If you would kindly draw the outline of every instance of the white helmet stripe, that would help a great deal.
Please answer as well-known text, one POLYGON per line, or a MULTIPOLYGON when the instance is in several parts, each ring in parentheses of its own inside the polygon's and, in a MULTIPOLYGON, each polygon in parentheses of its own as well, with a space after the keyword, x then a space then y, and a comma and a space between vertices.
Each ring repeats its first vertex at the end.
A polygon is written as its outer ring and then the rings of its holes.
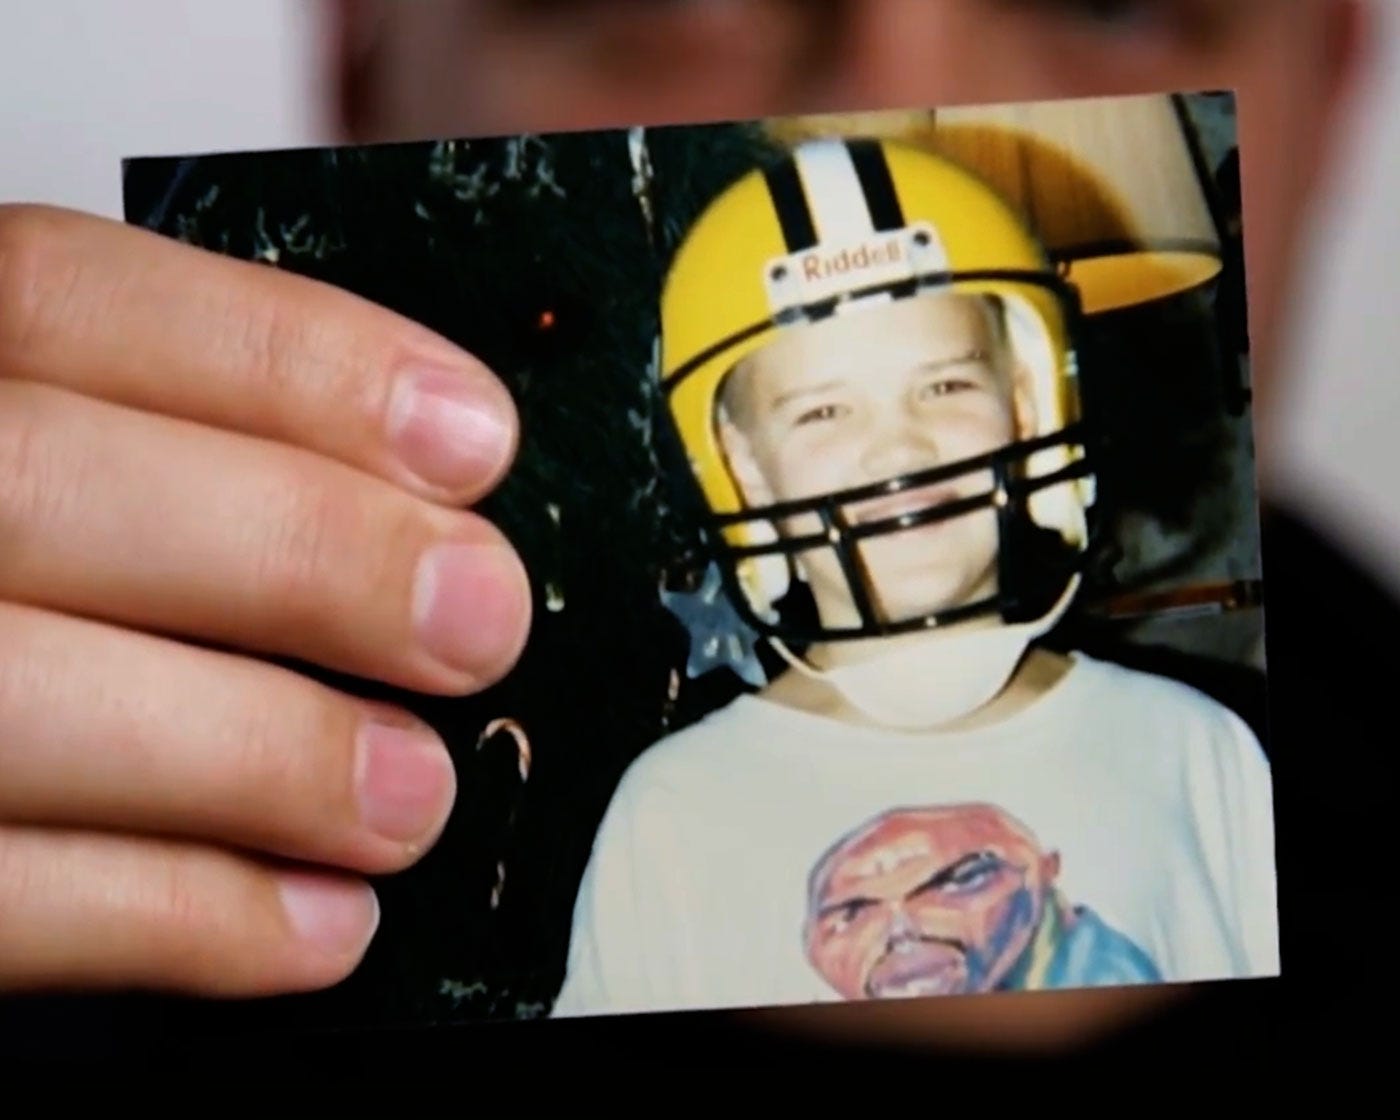
POLYGON ((850 245, 876 233, 865 196, 848 147, 840 140, 828 140, 803 146, 796 154, 796 164, 820 243, 850 245))

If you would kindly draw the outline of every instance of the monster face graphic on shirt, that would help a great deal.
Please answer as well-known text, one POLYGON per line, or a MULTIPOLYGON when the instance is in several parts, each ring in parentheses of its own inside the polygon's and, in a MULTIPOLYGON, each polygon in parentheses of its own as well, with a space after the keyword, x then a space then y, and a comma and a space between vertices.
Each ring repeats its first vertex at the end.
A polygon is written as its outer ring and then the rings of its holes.
POLYGON ((1143 952, 1084 907, 1070 907, 1054 886, 1060 870, 1058 853, 1045 852, 1027 827, 993 805, 962 805, 892 810, 848 833, 820 859, 810 878, 805 939, 807 958, 837 993, 851 1000, 1157 981, 1161 975, 1143 952))

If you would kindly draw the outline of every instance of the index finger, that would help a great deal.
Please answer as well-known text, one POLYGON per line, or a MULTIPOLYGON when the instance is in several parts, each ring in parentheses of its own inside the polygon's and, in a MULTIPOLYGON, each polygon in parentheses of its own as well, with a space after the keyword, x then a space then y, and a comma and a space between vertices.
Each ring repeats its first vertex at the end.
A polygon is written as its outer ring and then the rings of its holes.
POLYGON ((518 443, 518 418, 509 392, 481 362, 420 325, 341 289, 259 264, 228 258, 122 223, 50 207, 0 204, 0 377, 43 382, 111 402, 296 445, 377 475, 430 500, 454 504, 473 501, 494 487, 512 463, 518 443))

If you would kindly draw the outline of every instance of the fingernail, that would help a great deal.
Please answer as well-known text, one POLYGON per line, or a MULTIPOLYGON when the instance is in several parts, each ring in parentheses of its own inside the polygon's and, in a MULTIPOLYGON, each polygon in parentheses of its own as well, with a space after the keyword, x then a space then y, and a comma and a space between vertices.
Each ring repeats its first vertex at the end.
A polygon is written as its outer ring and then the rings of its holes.
POLYGON ((419 639, 428 652, 455 670, 468 672, 477 678, 496 678, 518 652, 530 610, 528 581, 517 557, 509 548, 493 545, 442 544, 426 553, 420 563, 414 594, 414 621, 419 639))
POLYGON ((513 451, 514 412, 507 391, 485 378, 451 370, 427 368, 403 374, 396 385, 389 409, 389 437, 402 463, 423 481, 435 486, 456 490, 496 476, 513 451))
POLYGON ((362 953, 377 929, 380 915, 378 901, 373 891, 366 884, 341 881, 306 873, 290 872, 282 876, 280 887, 283 904, 289 920, 299 938, 332 955, 362 953))
POLYGON ((443 745, 429 733, 373 723, 364 728, 359 745, 358 791, 362 820, 366 827, 387 839, 404 843, 422 840, 441 827, 449 811, 455 782, 451 761, 443 745))

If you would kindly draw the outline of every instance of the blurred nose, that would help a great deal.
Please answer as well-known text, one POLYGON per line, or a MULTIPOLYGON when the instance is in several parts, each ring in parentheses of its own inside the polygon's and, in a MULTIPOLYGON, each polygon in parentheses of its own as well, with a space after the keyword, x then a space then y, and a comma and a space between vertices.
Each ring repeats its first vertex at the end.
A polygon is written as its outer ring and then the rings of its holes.
POLYGON ((855 0, 845 6, 840 45, 835 48, 815 95, 830 110, 911 109, 943 104, 1031 99, 1045 94, 1050 78, 1044 52, 1023 30, 1025 22, 1004 7, 984 0, 855 0))
MULTIPOLYGON (((839 41, 806 93, 811 111, 835 112, 880 109, 927 109, 931 106, 1032 99, 1070 93, 1064 73, 1055 73, 1056 62, 1032 30, 1033 22, 1010 6, 990 0, 848 0, 841 9, 839 41)), ((1078 81, 1093 81, 1092 76, 1082 76, 1078 81)))

